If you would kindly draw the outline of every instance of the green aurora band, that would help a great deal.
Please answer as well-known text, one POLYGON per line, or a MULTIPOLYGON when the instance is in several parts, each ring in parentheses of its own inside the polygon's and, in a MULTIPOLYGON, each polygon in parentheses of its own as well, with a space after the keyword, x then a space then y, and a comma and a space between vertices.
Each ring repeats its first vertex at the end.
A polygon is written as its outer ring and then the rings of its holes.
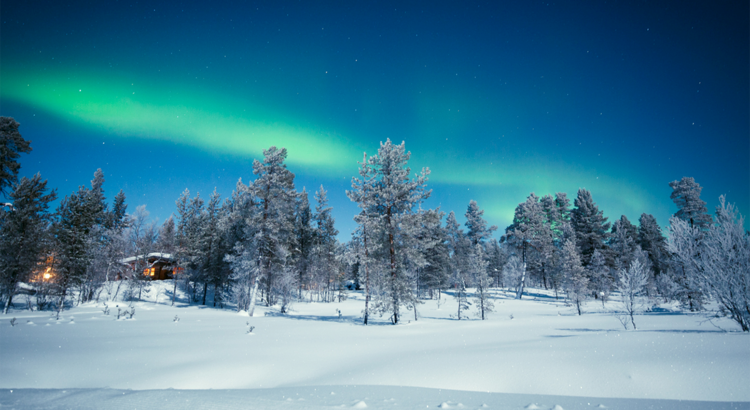
MULTIPOLYGON (((145 79, 131 80, 132 75, 101 75, 80 70, 68 70, 61 72, 19 70, 6 68, 2 70, 3 83, 2 98, 19 102, 94 131, 98 131, 122 138, 158 139, 191 146, 197 149, 259 158, 263 150, 273 145, 288 148, 290 166, 302 166, 309 172, 325 177, 351 177, 356 171, 353 162, 361 160, 364 150, 370 155, 376 152, 377 145, 368 142, 386 138, 370 135, 359 138, 328 132, 321 127, 282 115, 258 101, 240 100, 229 95, 193 87, 151 82, 145 79)), ((413 173, 424 166, 431 168, 430 183, 482 188, 472 194, 486 210, 487 216, 502 223, 510 223, 516 205, 533 191, 540 197, 547 193, 568 192, 572 203, 576 189, 584 186, 593 192, 596 200, 603 199, 603 206, 611 220, 623 213, 635 218, 648 209, 647 202, 654 203, 646 192, 628 181, 615 179, 583 167, 539 157, 526 157, 507 152, 508 159, 499 161, 481 153, 468 160, 462 143, 447 152, 436 151, 434 142, 449 137, 455 139, 465 120, 438 116, 437 122, 425 119, 438 106, 447 105, 428 99, 417 101, 419 113, 413 142, 407 140, 407 148, 414 153, 411 163, 413 173)), ((454 210, 461 215, 464 210, 454 210)))

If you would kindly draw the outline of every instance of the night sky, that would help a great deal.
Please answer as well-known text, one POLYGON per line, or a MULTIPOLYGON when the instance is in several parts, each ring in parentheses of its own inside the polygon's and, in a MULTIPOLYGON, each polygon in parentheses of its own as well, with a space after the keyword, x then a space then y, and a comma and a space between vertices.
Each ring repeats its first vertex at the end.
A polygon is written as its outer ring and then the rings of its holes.
POLYGON ((107 198, 124 189, 131 212, 142 203, 161 222, 175 211, 174 202, 185 188, 206 198, 215 187, 223 197, 230 196, 238 178, 252 181, 252 161, 271 145, 288 148, 288 166, 296 175, 296 186, 311 193, 325 185, 343 241, 349 237, 357 208, 344 195, 364 153, 375 154, 380 140, 405 141, 413 172, 429 166, 432 198, 424 205, 463 215, 471 198, 478 201, 489 222, 504 228, 512 221, 514 207, 533 191, 538 195, 563 191, 573 199, 578 188, 588 188, 610 222, 624 214, 635 223, 642 212, 654 214, 663 227, 676 209, 670 198, 669 181, 692 175, 704 188, 702 196, 712 213, 722 193, 745 214, 750 213, 749 14, 747 1, 499 2, 281 2, 139 2, 15 1, 1 2, 0 115, 15 117, 25 138, 32 140, 33 153, 22 156, 22 176, 40 172, 62 196, 89 182, 98 167, 105 171, 107 198))

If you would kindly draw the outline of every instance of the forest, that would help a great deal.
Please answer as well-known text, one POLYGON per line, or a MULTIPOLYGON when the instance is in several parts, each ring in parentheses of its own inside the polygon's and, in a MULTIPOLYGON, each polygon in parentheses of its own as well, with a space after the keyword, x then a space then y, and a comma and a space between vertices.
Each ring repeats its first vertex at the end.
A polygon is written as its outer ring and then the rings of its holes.
POLYGON ((624 306, 622 326, 636 328, 637 298, 657 302, 677 301, 686 310, 731 318, 745 332, 750 331, 750 236, 736 207, 721 196, 712 216, 700 196, 702 187, 690 176, 669 183, 677 210, 664 230, 649 213, 642 213, 635 225, 624 215, 610 223, 589 192, 580 188, 572 202, 563 192, 538 196, 533 192, 516 207, 512 224, 494 236, 499 227, 489 224, 476 201, 467 204, 464 227, 459 223, 455 212, 421 207, 432 191, 428 187, 429 168, 412 175, 405 143, 381 142, 376 155, 365 155, 346 195, 358 206, 357 228, 348 241, 341 242, 323 185, 313 195, 295 188, 294 175, 286 166, 287 149, 270 146, 253 165, 253 180, 239 180, 231 196, 223 199, 215 191, 206 199, 186 189, 176 201, 176 212, 160 225, 151 220, 144 204, 129 212, 125 192, 119 191, 110 202, 105 195, 105 174, 98 168, 89 184, 61 198, 55 210, 49 209, 59 196, 40 175, 19 178, 19 155, 31 153, 31 145, 19 133, 16 120, 0 116, 0 190, 6 201, 0 210, 0 300, 5 314, 14 309, 62 311, 73 305, 117 299, 140 300, 151 285, 149 254, 167 255, 177 263, 172 279, 175 295, 178 287, 190 296, 191 303, 252 313, 258 304, 276 307, 284 315, 294 303, 343 301, 351 289, 364 291, 363 325, 376 315, 398 325, 407 317, 417 320, 423 300, 453 297, 458 303, 455 319, 489 319, 495 307, 489 289, 511 289, 520 300, 529 286, 551 290, 582 315, 585 302, 608 300, 617 294, 624 306))

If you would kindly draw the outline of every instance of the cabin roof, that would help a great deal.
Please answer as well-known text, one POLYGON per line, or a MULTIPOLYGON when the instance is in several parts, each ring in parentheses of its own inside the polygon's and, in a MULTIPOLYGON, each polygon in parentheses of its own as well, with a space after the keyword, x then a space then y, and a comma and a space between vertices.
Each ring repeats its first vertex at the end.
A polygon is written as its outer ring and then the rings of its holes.
POLYGON ((155 259, 162 260, 168 262, 175 262, 177 258, 174 258, 172 254, 155 252, 145 255, 141 255, 133 256, 126 258, 120 260, 120 263, 124 264, 128 264, 135 261, 140 260, 148 260, 153 258, 155 259))

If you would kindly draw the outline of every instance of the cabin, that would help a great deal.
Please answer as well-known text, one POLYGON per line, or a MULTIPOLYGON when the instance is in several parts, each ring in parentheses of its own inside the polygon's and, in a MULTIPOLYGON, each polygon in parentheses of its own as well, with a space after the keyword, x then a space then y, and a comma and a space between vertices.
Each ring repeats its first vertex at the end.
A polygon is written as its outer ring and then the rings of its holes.
MULTIPOLYGON (((145 255, 139 255, 121 259, 120 262, 127 271, 134 272, 139 272, 148 279, 153 280, 160 280, 173 279, 176 274, 180 274, 184 269, 178 266, 177 260, 171 254, 155 252, 145 255)), ((117 276, 119 280, 126 276, 124 272, 117 276)))

